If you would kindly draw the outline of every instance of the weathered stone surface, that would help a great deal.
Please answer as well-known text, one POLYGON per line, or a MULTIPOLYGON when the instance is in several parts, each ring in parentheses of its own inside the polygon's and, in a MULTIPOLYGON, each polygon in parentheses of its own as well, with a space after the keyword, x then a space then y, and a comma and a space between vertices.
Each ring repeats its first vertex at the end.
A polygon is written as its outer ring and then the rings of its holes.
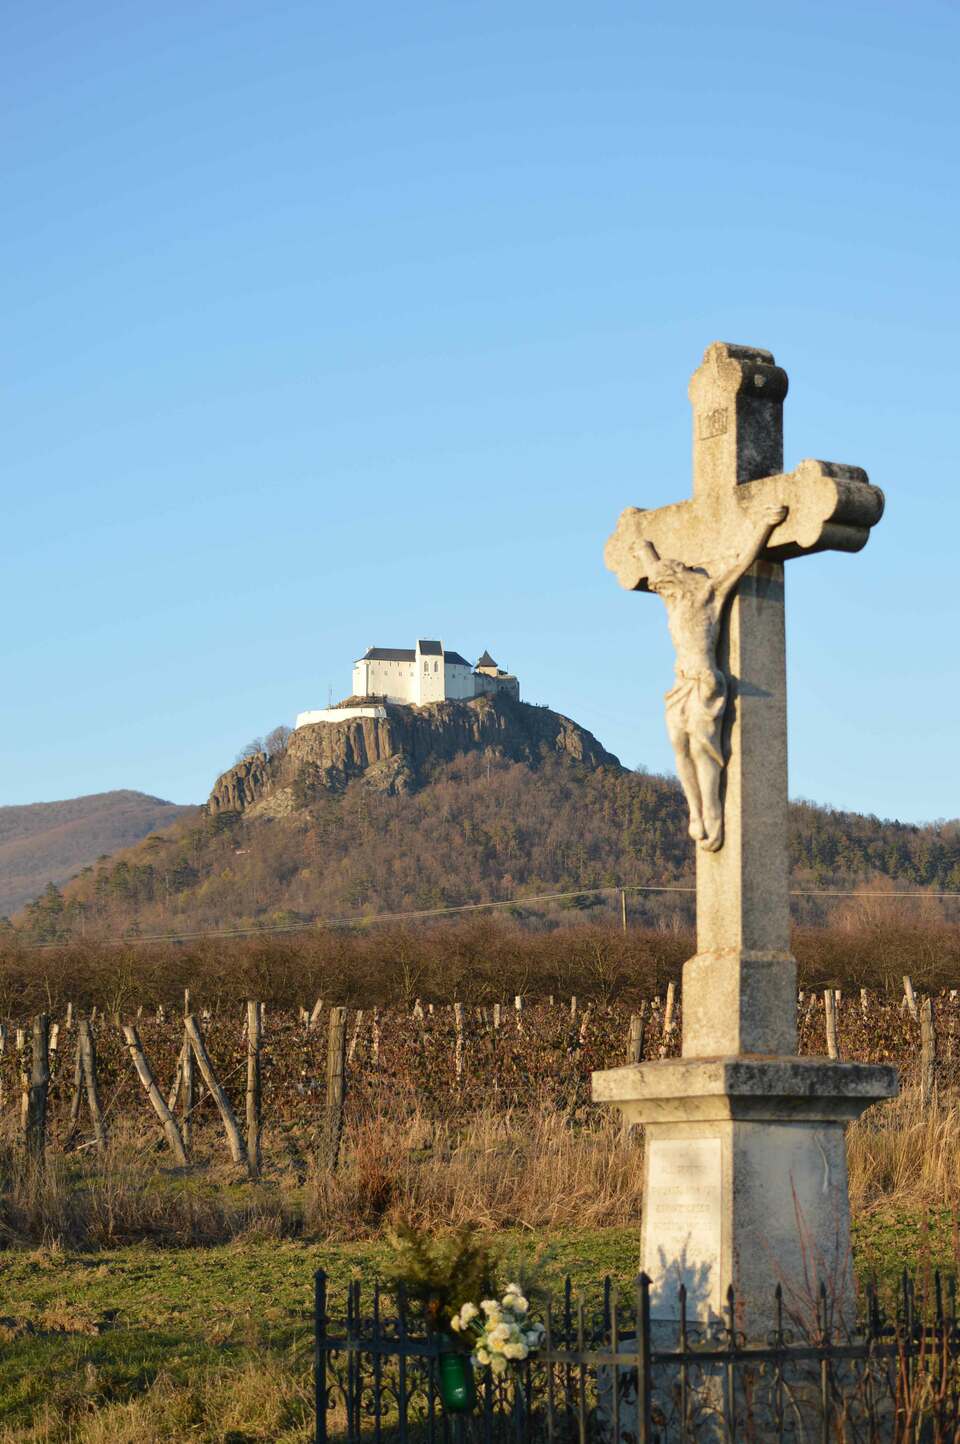
POLYGON ((592 767, 620 768, 620 763, 591 734, 563 715, 501 695, 415 707, 386 704, 384 717, 352 718, 341 723, 319 723, 294 730, 282 756, 268 763, 262 753, 237 765, 217 780, 208 803, 211 812, 259 807, 277 790, 295 786, 298 776, 309 776, 312 785, 339 790, 358 777, 380 791, 401 792, 416 789, 433 763, 447 761, 469 752, 490 750, 498 756, 536 767, 546 754, 563 754, 592 767))
POLYGON ((784 1056, 765 1058, 670 1059, 630 1065, 594 1073, 594 1101, 615 1103, 626 1121, 650 1123, 691 1119, 710 1120, 769 1118, 851 1121, 878 1097, 893 1096, 897 1092, 896 1071, 892 1065, 847 1063, 816 1057, 784 1056))
POLYGON ((796 966, 790 952, 787 833, 787 754, 783 559, 822 549, 859 550, 883 510, 883 497, 859 468, 807 461, 787 476, 782 473, 782 407, 788 380, 769 352, 717 343, 709 348, 689 387, 694 415, 694 499, 652 512, 628 508, 607 545, 606 561, 624 586, 663 595, 677 654, 677 684, 667 698, 669 727, 697 846, 697 953, 684 968, 683 1059, 594 1073, 594 1098, 618 1106, 625 1120, 646 1126, 643 1265, 654 1284, 654 1316, 666 1324, 678 1320, 678 1286, 686 1285, 690 1313, 705 1319, 716 1314, 730 1284, 737 1292, 741 1326, 760 1337, 771 1324, 774 1287, 783 1284, 788 1309, 812 1319, 818 1284, 826 1284, 838 1316, 850 1319, 853 1303, 844 1127, 873 1101, 896 1093, 896 1070, 796 1058, 796 966))
POLYGON ((665 1322, 679 1318, 678 1288, 685 1284, 690 1318, 719 1317, 730 1284, 740 1300, 741 1324, 754 1338, 772 1325, 775 1286, 782 1284, 788 1313, 798 1320, 814 1318, 818 1285, 825 1282, 837 1317, 853 1318, 853 1299, 844 1128, 877 1098, 896 1094, 896 1071, 891 1066, 850 1064, 813 1057, 678 1059, 627 1066, 594 1074, 594 1099, 615 1103, 626 1122, 646 1125, 644 1208, 641 1234, 642 1266, 656 1284, 651 1315, 665 1322))

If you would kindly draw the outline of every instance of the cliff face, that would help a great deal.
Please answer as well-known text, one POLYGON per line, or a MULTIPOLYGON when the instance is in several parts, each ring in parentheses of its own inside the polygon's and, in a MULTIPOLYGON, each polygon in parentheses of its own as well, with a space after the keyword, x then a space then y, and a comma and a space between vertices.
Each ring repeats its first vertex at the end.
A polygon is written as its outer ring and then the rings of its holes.
POLYGON ((421 783, 431 763, 448 761, 464 753, 489 750, 496 756, 536 767, 545 755, 563 754, 592 768, 606 767, 620 770, 620 763, 591 734, 563 715, 500 695, 417 707, 387 705, 385 718, 353 718, 340 723, 319 723, 295 730, 283 755, 269 761, 262 753, 245 760, 218 778, 207 805, 211 814, 227 811, 242 812, 256 805, 258 811, 289 811, 297 785, 341 790, 353 778, 363 778, 371 787, 390 792, 414 791, 421 783))

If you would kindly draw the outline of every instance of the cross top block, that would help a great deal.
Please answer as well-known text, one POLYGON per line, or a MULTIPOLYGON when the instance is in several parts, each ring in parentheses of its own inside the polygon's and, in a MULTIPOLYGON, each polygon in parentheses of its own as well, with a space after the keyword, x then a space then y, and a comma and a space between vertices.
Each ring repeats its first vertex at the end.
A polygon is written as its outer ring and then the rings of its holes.
POLYGON ((627 590, 649 590, 647 551, 640 543, 651 542, 659 554, 691 567, 711 568, 742 552, 762 515, 775 507, 787 507, 786 517, 771 534, 762 555, 765 560, 780 561, 825 550, 859 552, 884 510, 884 496, 860 467, 805 459, 792 472, 783 473, 782 410, 788 387, 787 375, 767 350, 719 342, 710 345, 688 388, 693 410, 693 499, 654 510, 630 507, 623 512, 605 550, 605 563, 627 590))

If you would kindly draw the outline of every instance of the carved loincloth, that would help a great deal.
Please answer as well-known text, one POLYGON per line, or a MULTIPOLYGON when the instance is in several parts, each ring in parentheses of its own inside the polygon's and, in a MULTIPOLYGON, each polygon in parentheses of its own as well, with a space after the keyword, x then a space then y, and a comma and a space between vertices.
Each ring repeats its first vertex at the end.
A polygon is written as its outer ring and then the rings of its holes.
POLYGON ((690 676, 677 670, 677 683, 665 696, 667 721, 670 732, 681 731, 692 741, 698 742, 721 768, 724 764, 722 753, 722 725, 727 697, 726 677, 722 672, 706 669, 690 676))

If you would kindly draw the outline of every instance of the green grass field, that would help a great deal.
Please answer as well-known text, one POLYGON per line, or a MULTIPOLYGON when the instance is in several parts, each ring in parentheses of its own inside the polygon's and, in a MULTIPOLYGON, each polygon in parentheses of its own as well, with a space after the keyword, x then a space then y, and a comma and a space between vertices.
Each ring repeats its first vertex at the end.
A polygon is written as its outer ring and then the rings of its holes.
MULTIPOLYGON (((335 1245, 256 1240, 205 1249, 162 1250, 143 1245, 92 1253, 71 1253, 49 1248, 0 1254, 0 1440, 141 1444, 151 1440, 187 1439, 216 1444, 243 1444, 248 1441, 307 1441, 311 1436, 311 1313, 313 1272, 320 1266, 328 1272, 334 1294, 353 1278, 371 1281, 386 1268, 390 1249, 383 1240, 335 1245)), ((927 1216, 872 1213, 859 1221, 856 1231, 858 1273, 876 1273, 889 1289, 903 1265, 953 1268, 956 1253, 953 1220, 946 1210, 927 1216)), ((638 1269, 638 1230, 609 1229, 553 1235, 543 1265, 544 1283, 557 1285, 568 1271, 583 1296, 597 1298, 605 1273, 625 1286, 638 1269)), ((497 1242, 505 1264, 536 1256, 536 1240, 529 1234, 502 1234, 497 1242)))

